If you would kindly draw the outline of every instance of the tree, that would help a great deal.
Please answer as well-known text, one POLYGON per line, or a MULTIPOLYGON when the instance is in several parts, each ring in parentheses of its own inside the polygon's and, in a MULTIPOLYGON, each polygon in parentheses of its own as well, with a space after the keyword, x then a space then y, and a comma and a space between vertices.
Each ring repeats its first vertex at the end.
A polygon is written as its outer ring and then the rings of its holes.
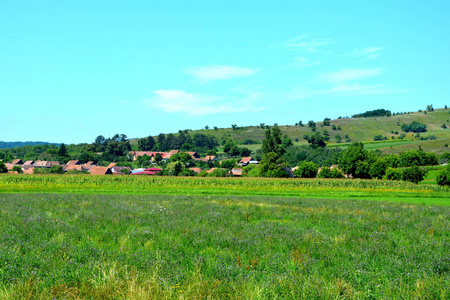
POLYGON ((12 171, 15 172, 19 173, 23 173, 23 171, 21 167, 16 165, 17 166, 13 166, 12 171))
POLYGON ((282 144, 283 142, 281 138, 282 133, 280 129, 277 125, 275 125, 271 128, 266 129, 265 134, 265 138, 262 142, 262 144, 261 151, 263 155, 271 152, 275 152, 276 153, 280 156, 282 156, 285 152, 286 151, 282 144))
POLYGON ((316 127, 316 123, 314 121, 310 120, 308 123, 308 126, 311 128, 315 128, 316 127))
POLYGON ((0 161, 0 173, 7 173, 8 171, 7 167, 3 161, 0 161))
POLYGON ((415 121, 411 122, 413 123, 407 124, 403 124, 401 127, 402 130, 406 132, 414 132, 416 133, 421 132, 425 132, 427 131, 426 126, 425 124, 415 121))
POLYGON ((159 152, 155 154, 154 159, 157 164, 161 164, 160 163, 163 159, 163 155, 159 152))
POLYGON ((142 151, 152 151, 155 145, 155 141, 153 137, 151 136, 146 137, 148 138, 142 138, 138 140, 138 149, 142 151))
POLYGON ((323 122, 323 125, 326 126, 330 126, 330 123, 331 119, 329 118, 325 118, 323 122))
POLYGON ((237 125, 235 124, 233 124, 231 125, 233 130, 237 130, 237 125))
POLYGON ((424 169, 417 166, 412 166, 414 167, 407 168, 403 170, 402 175, 402 180, 412 182, 416 184, 417 184, 421 181, 423 181, 427 173, 428 172, 424 169))
POLYGON ((311 148, 316 149, 320 147, 321 148, 322 148, 326 147, 325 138, 318 132, 317 132, 313 134, 306 134, 302 137, 306 140, 307 140, 310 145, 311 148))
POLYGON ((288 177, 288 172, 287 174, 286 170, 288 166, 285 160, 279 156, 276 152, 269 152, 264 155, 261 161, 259 166, 258 166, 260 170, 260 175, 264 177, 288 177))
POLYGON ((296 177, 307 178, 314 178, 318 175, 317 174, 319 167, 318 165, 312 162, 309 162, 303 161, 294 172, 294 175, 298 176, 296 177))
POLYGON ((450 165, 447 165, 447 167, 439 172, 436 177, 437 184, 443 186, 450 186, 450 165))
POLYGON ((106 140, 104 136, 100 135, 95 139, 95 144, 105 145, 106 144, 106 140))
POLYGON ((369 169, 370 171, 370 164, 375 161, 375 157, 368 151, 364 149, 364 145, 362 143, 354 142, 344 151, 339 159, 339 165, 344 173, 350 175, 355 178, 370 178, 369 169))
POLYGON ((57 154, 59 155, 57 156, 63 157, 67 157, 68 155, 67 149, 64 143, 62 143, 59 148, 57 154))
POLYGON ((64 172, 64 170, 62 166, 60 165, 52 165, 50 169, 50 173, 55 174, 63 174, 64 172))

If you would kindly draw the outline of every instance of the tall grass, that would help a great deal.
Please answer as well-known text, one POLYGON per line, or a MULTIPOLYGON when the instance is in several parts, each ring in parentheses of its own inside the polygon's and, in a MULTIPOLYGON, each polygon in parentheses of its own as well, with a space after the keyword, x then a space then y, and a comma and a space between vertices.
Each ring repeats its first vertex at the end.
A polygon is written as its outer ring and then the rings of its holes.
POLYGON ((105 195, 61 194, 0 194, 0 299, 271 299, 392 299, 396 298, 445 299, 450 298, 450 208, 445 206, 429 206, 398 203, 344 200, 304 199, 305 198, 195 195, 105 195))

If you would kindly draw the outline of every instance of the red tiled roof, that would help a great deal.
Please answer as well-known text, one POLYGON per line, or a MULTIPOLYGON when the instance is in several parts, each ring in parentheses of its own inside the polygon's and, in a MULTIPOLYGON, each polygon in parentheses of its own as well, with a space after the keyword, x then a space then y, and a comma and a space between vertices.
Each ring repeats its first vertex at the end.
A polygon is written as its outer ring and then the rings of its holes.
POLYGON ((65 171, 76 170, 82 172, 80 171, 85 171, 85 169, 80 165, 68 165, 65 169, 65 171))
POLYGON ((79 160, 71 160, 69 161, 68 161, 66 165, 69 165, 67 166, 72 165, 78 165, 79 164, 79 160))
POLYGON ((21 164, 22 162, 22 160, 20 159, 16 159, 11 162, 13 164, 21 164))
POLYGON ((118 164, 113 162, 111 163, 106 167, 111 168, 117 165, 118 164))
POLYGON ((251 157, 245 157, 241 159, 240 162, 245 163, 246 162, 248 162, 254 159, 251 157))
POLYGON ((111 169, 106 167, 96 166, 95 167, 89 170, 88 172, 92 175, 101 175, 112 174, 111 169))
POLYGON ((191 167, 193 168, 188 168, 191 170, 195 172, 195 173, 199 173, 202 172, 202 169, 197 167, 191 167))

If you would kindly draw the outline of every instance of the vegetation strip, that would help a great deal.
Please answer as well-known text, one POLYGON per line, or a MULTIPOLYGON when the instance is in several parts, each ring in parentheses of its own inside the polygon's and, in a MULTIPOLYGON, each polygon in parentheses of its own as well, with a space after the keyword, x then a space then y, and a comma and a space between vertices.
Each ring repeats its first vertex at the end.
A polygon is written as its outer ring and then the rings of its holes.
POLYGON ((397 299, 447 299, 450 295, 450 256, 448 245, 450 238, 450 208, 445 206, 417 205, 398 203, 327 199, 289 198, 284 197, 212 195, 105 195, 58 194, 0 194, 0 299, 235 299, 397 299))

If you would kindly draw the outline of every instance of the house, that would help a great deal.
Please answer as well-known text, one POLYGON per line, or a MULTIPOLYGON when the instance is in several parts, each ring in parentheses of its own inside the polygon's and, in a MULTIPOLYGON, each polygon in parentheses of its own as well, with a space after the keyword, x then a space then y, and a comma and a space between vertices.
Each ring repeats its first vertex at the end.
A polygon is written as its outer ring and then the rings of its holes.
POLYGON ((238 165, 243 166, 247 166, 249 164, 259 164, 259 162, 255 160, 251 157, 245 157, 241 159, 238 163, 238 165))
POLYGON ((33 164, 33 166, 36 168, 50 168, 54 165, 59 165, 61 164, 57 161, 38 161, 33 164))
POLYGON ((180 153, 180 150, 170 150, 168 154, 171 155, 175 154, 180 153))
POLYGON ((203 160, 201 161, 208 162, 214 162, 218 161, 218 158, 216 156, 212 155, 209 155, 204 158, 200 160, 203 160))
POLYGON ((122 166, 112 166, 111 169, 113 175, 125 175, 130 173, 131 172, 131 168, 130 167, 122 166), (127 171, 122 171, 125 170, 127 171))
POLYGON ((92 168, 88 171, 91 175, 111 175, 112 173, 111 169, 106 167, 96 166, 92 168))
POLYGON ((79 160, 72 160, 68 161, 66 165, 68 166, 73 165, 80 165, 80 164, 79 160))
POLYGON ((188 153, 192 158, 193 159, 200 159, 200 155, 196 152, 195 151, 193 152, 185 152, 188 153))
POLYGON ((33 160, 28 160, 30 161, 26 161, 23 165, 23 167, 33 166, 34 162, 33 160))
POLYGON ((111 168, 117 165, 118 164, 113 162, 111 163, 106 167, 111 168))
POLYGON ((83 167, 82 165, 67 165, 64 170, 64 171, 68 172, 67 171, 75 170, 81 172, 86 171, 83 167))
POLYGON ((237 177, 239 177, 243 174, 242 173, 243 170, 239 168, 234 168, 230 171, 230 175, 237 177))
POLYGON ((171 157, 170 156, 169 153, 163 152, 145 151, 132 151, 128 154, 132 157, 133 161, 135 161, 140 157, 146 155, 150 158, 151 161, 154 161, 155 159, 156 154, 159 153, 162 155, 163 160, 166 160, 171 157))
POLYGON ((11 162, 11 163, 15 165, 23 164, 22 160, 20 159, 16 159, 11 162))
POLYGON ((202 169, 197 167, 192 167, 188 169, 191 170, 196 173, 197 173, 197 174, 202 172, 202 169))
POLYGON ((162 169, 151 167, 153 168, 147 168, 143 170, 133 170, 131 174, 130 172, 130 175, 154 175, 162 171, 162 169), (136 172, 137 171, 139 172, 136 172))

